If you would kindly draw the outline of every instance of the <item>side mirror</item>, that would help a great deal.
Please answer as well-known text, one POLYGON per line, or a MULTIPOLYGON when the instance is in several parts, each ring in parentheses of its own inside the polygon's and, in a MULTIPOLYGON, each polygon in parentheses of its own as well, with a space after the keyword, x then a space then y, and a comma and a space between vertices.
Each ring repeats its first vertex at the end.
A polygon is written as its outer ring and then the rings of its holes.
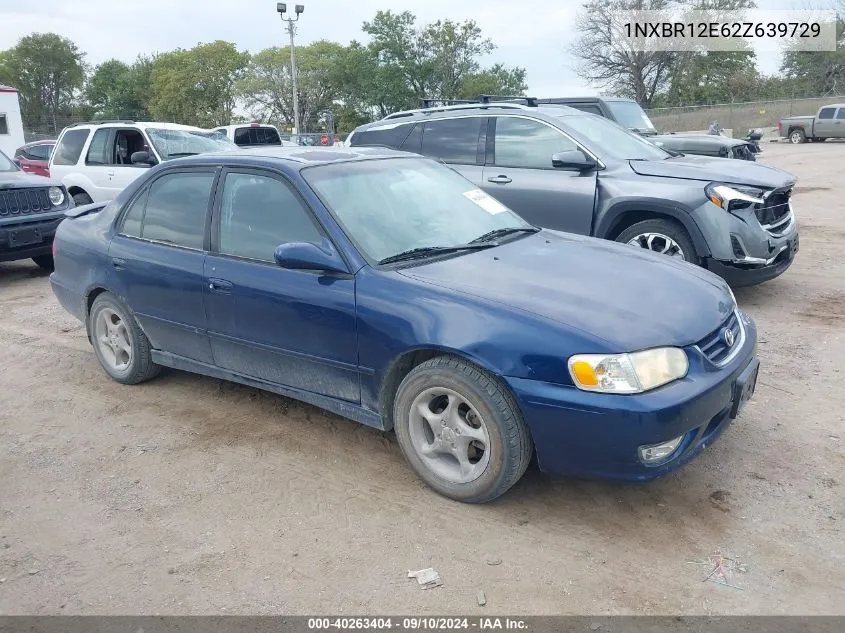
POLYGON ((557 153, 552 156, 552 166, 559 169, 570 171, 587 171, 597 168, 597 162, 592 158, 583 153, 581 150, 571 150, 557 153))
POLYGON ((306 242, 294 242, 283 244, 277 247, 274 253, 275 262, 282 268, 297 270, 311 270, 338 273, 349 273, 346 265, 329 240, 323 239, 320 245, 306 242))
POLYGON ((147 165, 151 166, 156 164, 156 160, 149 152, 145 151, 136 151, 138 152, 133 152, 130 158, 132 164, 141 165, 147 165))

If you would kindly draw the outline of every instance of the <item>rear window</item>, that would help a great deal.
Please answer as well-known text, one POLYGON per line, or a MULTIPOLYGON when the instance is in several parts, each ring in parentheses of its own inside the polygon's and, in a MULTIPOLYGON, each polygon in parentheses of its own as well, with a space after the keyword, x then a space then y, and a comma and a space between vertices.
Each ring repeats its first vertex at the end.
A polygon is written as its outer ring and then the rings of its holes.
POLYGON ((380 127, 376 129, 369 129, 354 133, 350 141, 351 146, 383 146, 395 149, 399 149, 411 131, 413 124, 404 124, 387 127, 380 127))
POLYGON ((75 165, 78 161, 84 145, 89 133, 88 129, 68 130, 62 137, 55 149, 53 163, 55 165, 75 165))
POLYGON ((281 145, 281 139, 276 129, 272 127, 242 127, 236 129, 234 133, 234 141, 238 146, 255 145, 281 145))

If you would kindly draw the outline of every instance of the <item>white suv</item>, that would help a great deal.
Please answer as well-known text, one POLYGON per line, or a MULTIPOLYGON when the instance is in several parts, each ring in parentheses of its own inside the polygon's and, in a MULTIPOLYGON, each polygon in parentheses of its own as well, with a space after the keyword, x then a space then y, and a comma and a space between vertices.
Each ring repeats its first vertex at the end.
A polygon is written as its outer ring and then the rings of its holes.
POLYGON ((147 168, 166 160, 202 153, 237 149, 235 144, 213 132, 194 127, 169 123, 118 121, 80 123, 67 127, 61 133, 49 162, 50 175, 63 183, 77 205, 107 201, 114 198, 147 168))

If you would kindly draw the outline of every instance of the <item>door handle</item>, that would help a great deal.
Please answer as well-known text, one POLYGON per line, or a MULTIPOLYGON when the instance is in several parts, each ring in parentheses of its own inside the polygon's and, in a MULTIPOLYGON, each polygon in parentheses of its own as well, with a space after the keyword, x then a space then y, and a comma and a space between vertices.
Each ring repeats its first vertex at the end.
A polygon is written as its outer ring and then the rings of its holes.
POLYGON ((488 178, 488 182, 499 184, 507 184, 513 181, 512 179, 504 175, 500 175, 488 178))
POLYGON ((209 278, 208 286, 211 291, 216 293, 223 294, 230 294, 233 287, 232 283, 226 280, 215 278, 209 278))
POLYGON ((116 258, 112 258, 112 263, 115 269, 118 270, 124 270, 126 262, 123 258, 116 258))
POLYGON ((109 177, 113 177, 115 175, 115 171, 113 170, 109 171, 108 170, 107 174, 109 177))

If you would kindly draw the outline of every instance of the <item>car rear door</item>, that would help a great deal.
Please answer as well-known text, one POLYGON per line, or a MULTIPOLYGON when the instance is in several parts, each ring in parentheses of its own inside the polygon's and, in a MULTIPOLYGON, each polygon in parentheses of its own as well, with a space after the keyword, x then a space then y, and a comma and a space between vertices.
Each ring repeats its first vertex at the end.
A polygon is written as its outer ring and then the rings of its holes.
POLYGON ((106 201, 114 199, 120 191, 113 184, 113 169, 112 158, 114 146, 114 130, 110 128, 100 128, 95 130, 88 147, 84 161, 86 167, 85 172, 93 186, 88 193, 94 201, 106 201))
POLYGON ((212 193, 219 170, 212 168, 182 168, 163 171, 135 196, 123 214, 119 230, 110 243, 109 260, 113 270, 113 289, 126 300, 155 349, 205 363, 213 362, 208 336, 204 299, 204 274, 212 193))
POLYGON ((327 237, 306 203, 287 179, 276 173, 263 170, 232 168, 223 172, 214 211, 212 251, 205 262, 205 288, 210 340, 216 365, 243 375, 352 402, 360 402, 355 305, 355 277, 350 274, 326 274, 319 271, 293 270, 279 267, 273 258, 276 246, 291 242, 319 243, 327 237))
POLYGON ((442 161, 469 180, 477 187, 482 187, 485 146, 488 117, 475 115, 431 120, 419 125, 411 132, 402 148, 411 151, 416 151, 422 154, 442 161), (411 145, 416 143, 417 133, 422 133, 419 137, 420 149, 416 149, 411 145))
POLYGON ((552 166, 552 154, 579 149, 578 145, 555 127, 541 120, 522 116, 498 116, 492 118, 488 132, 487 155, 481 187, 529 222, 538 226, 587 235, 591 233, 598 173, 594 170, 581 172, 559 170, 552 166))
POLYGON ((823 107, 820 110, 814 122, 813 131, 813 136, 817 138, 828 138, 837 136, 837 130, 841 129, 841 120, 835 119, 836 107, 823 107))

